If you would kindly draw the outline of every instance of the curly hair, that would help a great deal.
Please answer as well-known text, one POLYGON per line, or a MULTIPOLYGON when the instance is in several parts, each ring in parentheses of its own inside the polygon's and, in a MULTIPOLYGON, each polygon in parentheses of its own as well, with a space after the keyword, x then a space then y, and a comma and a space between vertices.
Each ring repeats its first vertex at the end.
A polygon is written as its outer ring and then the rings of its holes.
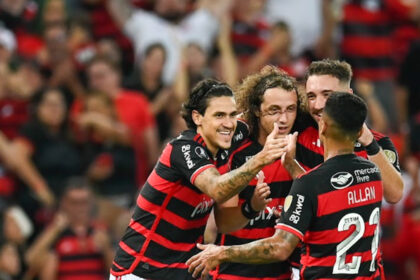
POLYGON ((342 83, 350 84, 352 77, 352 70, 351 66, 347 62, 338 60, 326 59, 322 59, 324 60, 316 61, 312 62, 309 67, 306 76, 306 80, 313 75, 330 75, 338 79, 342 83))
POLYGON ((243 113, 243 117, 250 127, 250 135, 253 137, 257 137, 259 130, 259 118, 256 114, 260 109, 265 91, 271 88, 280 88, 289 91, 295 91, 298 98, 298 116, 302 110, 302 97, 297 88, 295 79, 282 70, 281 70, 274 66, 268 65, 263 68, 260 72, 247 76, 238 87, 235 92, 235 95, 239 111, 243 113))
POLYGON ((221 82, 211 79, 205 79, 200 82, 194 87, 190 93, 189 100, 186 101, 182 106, 181 114, 187 125, 188 129, 196 129, 197 127, 192 118, 192 111, 195 110, 203 116, 208 106, 208 100, 214 97, 229 96, 233 96, 233 92, 231 88, 225 83, 221 82))

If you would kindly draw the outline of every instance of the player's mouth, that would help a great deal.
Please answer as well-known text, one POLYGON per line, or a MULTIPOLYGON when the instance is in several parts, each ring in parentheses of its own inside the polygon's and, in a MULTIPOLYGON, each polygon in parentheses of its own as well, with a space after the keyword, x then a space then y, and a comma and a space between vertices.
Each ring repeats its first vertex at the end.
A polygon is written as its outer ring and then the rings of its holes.
POLYGON ((232 130, 219 130, 216 132, 224 138, 229 138, 230 141, 231 136, 232 138, 233 132, 232 130))
POLYGON ((290 130, 288 126, 280 126, 279 125, 278 130, 281 135, 285 135, 289 133, 289 129, 290 130))
POLYGON ((318 112, 313 112, 313 114, 312 114, 316 121, 319 122, 322 117, 322 111, 316 111, 318 112))

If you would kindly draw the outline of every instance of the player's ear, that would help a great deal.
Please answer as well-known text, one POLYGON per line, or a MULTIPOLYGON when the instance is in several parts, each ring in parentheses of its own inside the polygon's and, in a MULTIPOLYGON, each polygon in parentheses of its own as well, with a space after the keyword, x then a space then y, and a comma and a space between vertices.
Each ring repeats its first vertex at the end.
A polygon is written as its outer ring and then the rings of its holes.
POLYGON ((203 116, 196 110, 193 110, 192 113, 192 119, 196 126, 197 126, 201 125, 202 119, 203 116))

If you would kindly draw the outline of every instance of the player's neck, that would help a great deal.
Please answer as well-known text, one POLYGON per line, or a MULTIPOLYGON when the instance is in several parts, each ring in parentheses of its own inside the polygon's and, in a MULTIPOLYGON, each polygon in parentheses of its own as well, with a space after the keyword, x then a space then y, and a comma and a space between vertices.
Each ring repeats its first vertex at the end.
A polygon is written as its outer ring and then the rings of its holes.
POLYGON ((324 161, 326 161, 331 158, 337 156, 347 154, 352 154, 354 150, 354 143, 352 142, 344 141, 346 142, 341 141, 337 141, 332 139, 326 139, 323 141, 324 149, 324 161))

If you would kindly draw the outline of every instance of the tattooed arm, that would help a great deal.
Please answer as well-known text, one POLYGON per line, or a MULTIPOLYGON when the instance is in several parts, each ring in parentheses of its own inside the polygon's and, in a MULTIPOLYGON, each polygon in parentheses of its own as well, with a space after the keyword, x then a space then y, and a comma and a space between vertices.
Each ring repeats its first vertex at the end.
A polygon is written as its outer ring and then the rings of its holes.
POLYGON ((123 28, 126 22, 131 16, 133 12, 134 9, 132 5, 130 0, 108 0, 107 3, 107 7, 108 11, 111 15, 114 20, 121 29, 123 28))
POLYGON ((216 246, 211 244, 205 245, 198 244, 198 248, 203 250, 203 251, 189 259, 186 264, 189 266, 189 272, 193 273, 193 277, 197 277, 199 276, 204 277, 220 263, 229 262, 253 264, 260 264, 269 263, 286 260, 291 254, 299 242, 299 238, 294 234, 281 230, 277 230, 275 234, 271 237, 240 245, 230 246, 216 246))
POLYGON ((200 173, 194 181, 194 185, 214 199, 218 203, 222 203, 239 193, 256 175, 263 167, 273 162, 281 157, 284 151, 284 146, 287 144, 283 138, 276 138, 278 133, 278 128, 275 124, 275 127, 268 137, 264 146, 263 150, 258 153, 254 157, 238 168, 225 174, 221 175, 216 168, 210 168, 200 173))

